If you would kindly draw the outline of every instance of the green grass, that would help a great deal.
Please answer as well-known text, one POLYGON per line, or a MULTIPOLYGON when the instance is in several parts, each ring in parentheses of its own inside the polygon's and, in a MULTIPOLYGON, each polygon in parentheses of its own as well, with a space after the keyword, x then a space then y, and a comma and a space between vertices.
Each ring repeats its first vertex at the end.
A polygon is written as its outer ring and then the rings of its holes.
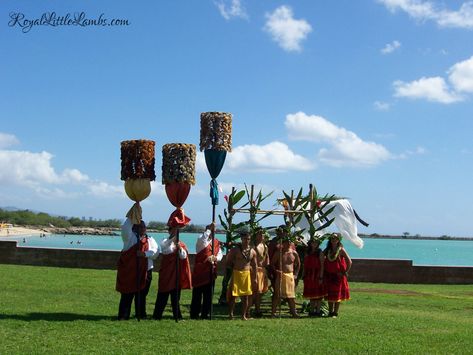
MULTIPOLYGON (((149 320, 120 322, 113 320, 117 312, 119 294, 114 291, 115 271, 0 265, 0 354, 23 353, 189 353, 221 354, 352 353, 420 353, 424 354, 447 353, 473 353, 473 286, 407 285, 351 283, 352 300, 341 305, 339 319, 302 318, 294 320, 288 318, 286 307, 282 311, 283 319, 226 320, 226 308, 215 307, 216 319, 212 321, 193 321, 188 319, 191 291, 184 291, 181 300, 185 320, 176 324, 172 319, 169 305, 162 321, 149 320)), ((156 294, 156 275, 148 299, 148 313, 152 313, 156 294)))

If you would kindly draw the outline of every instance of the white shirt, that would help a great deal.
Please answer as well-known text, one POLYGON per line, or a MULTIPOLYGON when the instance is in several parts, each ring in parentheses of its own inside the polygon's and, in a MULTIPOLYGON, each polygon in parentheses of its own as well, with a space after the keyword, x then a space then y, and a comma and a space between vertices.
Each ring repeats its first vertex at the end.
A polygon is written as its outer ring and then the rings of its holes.
MULTIPOLYGON (((137 243, 137 236, 132 230, 133 225, 128 217, 122 226, 121 236, 123 243, 122 251, 126 251, 132 247, 137 243)), ((148 236, 148 250, 145 251, 145 256, 148 260, 148 270, 153 269, 154 264, 153 260, 159 255, 159 247, 154 238, 148 236)))
MULTIPOLYGON (((210 243, 211 245, 211 239, 209 239, 211 232, 208 228, 197 240, 196 243, 196 253, 198 253, 209 246, 210 243)), ((223 257, 223 254, 221 248, 219 248, 217 256, 217 261, 221 261, 223 257)))
MULTIPOLYGON (((160 252, 165 255, 174 253, 176 249, 176 246, 172 238, 166 238, 161 241, 160 247, 161 251, 160 252)), ((187 253, 183 248, 179 248, 179 258, 182 259, 186 259, 187 255, 187 253)))

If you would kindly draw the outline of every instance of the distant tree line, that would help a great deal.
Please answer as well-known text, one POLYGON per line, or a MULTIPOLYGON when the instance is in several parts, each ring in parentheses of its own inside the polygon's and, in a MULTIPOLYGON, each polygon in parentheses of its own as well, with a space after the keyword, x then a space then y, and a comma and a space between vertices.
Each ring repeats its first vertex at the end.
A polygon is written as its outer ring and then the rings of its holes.
MULTIPOLYGON (((90 218, 85 218, 58 216, 52 216, 46 213, 27 210, 9 211, 0 209, 0 222, 9 223, 16 225, 44 226, 49 227, 50 225, 61 228, 73 227, 108 228, 121 228, 122 221, 118 219, 97 220, 90 218)), ((168 230, 165 222, 150 221, 147 226, 150 229, 164 231, 168 230)), ((204 226, 191 224, 180 230, 183 232, 203 232, 204 226)))
POLYGON ((98 228, 102 227, 117 228, 121 226, 121 221, 117 219, 98 220, 73 217, 57 216, 52 216, 46 213, 40 212, 37 213, 29 210, 7 211, 0 208, 0 221, 17 225, 51 226, 64 228, 71 227, 85 227, 98 228))
MULTIPOLYGON (((179 231, 190 233, 200 233, 204 231, 205 226, 192 224, 190 224, 179 230, 179 231)), ((147 224, 147 228, 150 229, 162 231, 167 231, 168 227, 166 223, 165 222, 151 221, 147 224)))

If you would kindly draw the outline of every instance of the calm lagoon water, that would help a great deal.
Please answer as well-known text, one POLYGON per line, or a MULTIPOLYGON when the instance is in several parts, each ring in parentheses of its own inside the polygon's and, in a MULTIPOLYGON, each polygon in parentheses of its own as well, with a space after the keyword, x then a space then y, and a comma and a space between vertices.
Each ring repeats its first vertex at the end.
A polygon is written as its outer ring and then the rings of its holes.
MULTIPOLYGON (((468 241, 458 240, 425 240, 403 239, 376 239, 366 238, 364 249, 358 249, 347 241, 345 247, 352 258, 391 259, 402 259, 413 260, 414 265, 436 265, 459 266, 473 266, 473 240, 468 241)), ((25 237, 24 242, 22 237, 10 238, 2 240, 18 240, 18 247, 35 247, 58 248, 113 250, 122 250, 122 241, 120 236, 63 235, 62 235, 49 235, 42 238, 35 236, 25 237)), ((195 252, 195 241, 199 234, 181 233, 180 238, 187 246, 191 253, 195 252)), ((150 233, 158 242, 168 235, 165 233, 150 233)), ((222 235, 216 235, 221 241, 226 238, 222 235)))

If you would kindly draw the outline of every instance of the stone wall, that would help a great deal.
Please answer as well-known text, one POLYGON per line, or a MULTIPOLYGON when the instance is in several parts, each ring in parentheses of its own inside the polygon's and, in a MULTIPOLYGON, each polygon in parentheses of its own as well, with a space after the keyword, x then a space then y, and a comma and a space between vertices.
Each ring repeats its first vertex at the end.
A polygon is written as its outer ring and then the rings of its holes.
MULTIPOLYGON (((473 267, 420 266, 414 266, 411 260, 364 259, 353 259, 353 264, 348 280, 356 282, 395 283, 438 284, 473 284, 473 267)), ((0 264, 10 264, 44 266, 76 268, 107 269, 115 269, 119 255, 119 251, 99 250, 61 249, 17 247, 17 241, 0 241, 0 264)), ((223 261, 219 265, 219 274, 223 275, 223 261)), ((194 255, 189 255, 191 266, 194 262, 194 255)))

